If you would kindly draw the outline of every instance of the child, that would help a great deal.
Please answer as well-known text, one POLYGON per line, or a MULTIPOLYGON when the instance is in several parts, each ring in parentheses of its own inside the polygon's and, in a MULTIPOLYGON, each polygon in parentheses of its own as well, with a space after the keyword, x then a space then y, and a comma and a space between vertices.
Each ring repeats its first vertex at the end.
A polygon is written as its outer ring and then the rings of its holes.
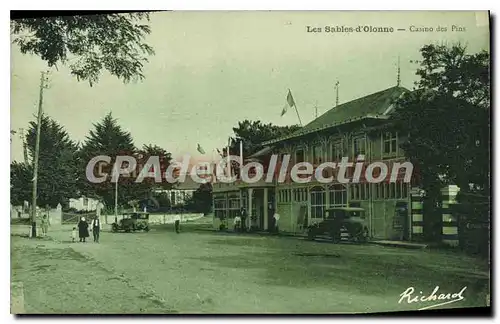
POLYGON ((73 229, 71 233, 72 242, 75 242, 77 234, 77 232, 76 227, 73 227, 73 229))

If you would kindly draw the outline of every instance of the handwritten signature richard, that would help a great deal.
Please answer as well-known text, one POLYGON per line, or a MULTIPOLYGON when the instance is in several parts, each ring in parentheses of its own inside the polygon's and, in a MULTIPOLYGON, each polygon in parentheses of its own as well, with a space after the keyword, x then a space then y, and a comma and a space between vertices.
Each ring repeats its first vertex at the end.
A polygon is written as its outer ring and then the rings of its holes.
POLYGON ((414 287, 409 287, 400 295, 401 297, 399 301, 400 304, 406 301, 408 304, 424 302, 426 303, 431 302, 438 302, 428 306, 423 307, 418 310, 423 310, 432 308, 460 301, 464 299, 463 294, 467 287, 463 287, 459 292, 451 293, 438 293, 439 289, 439 286, 436 286, 430 295, 425 295, 421 290, 419 293, 415 293, 414 287))

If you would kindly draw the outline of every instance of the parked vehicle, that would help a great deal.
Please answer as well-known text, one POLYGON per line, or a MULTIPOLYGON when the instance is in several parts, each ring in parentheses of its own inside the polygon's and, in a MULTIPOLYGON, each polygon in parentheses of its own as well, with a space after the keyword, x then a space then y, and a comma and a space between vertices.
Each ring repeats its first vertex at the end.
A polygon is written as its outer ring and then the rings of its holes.
POLYGON ((123 218, 117 224, 116 222, 112 224, 112 231, 114 232, 123 231, 127 232, 136 231, 149 231, 149 213, 143 212, 132 212, 128 213, 125 213, 123 218))
POLYGON ((318 236, 327 234, 335 244, 341 241, 341 232, 347 232, 349 240, 357 242, 367 242, 369 235, 369 231, 365 214, 365 210, 361 208, 347 207, 338 207, 336 208, 331 208, 326 210, 323 218, 324 220, 308 227, 308 239, 313 240, 318 236))

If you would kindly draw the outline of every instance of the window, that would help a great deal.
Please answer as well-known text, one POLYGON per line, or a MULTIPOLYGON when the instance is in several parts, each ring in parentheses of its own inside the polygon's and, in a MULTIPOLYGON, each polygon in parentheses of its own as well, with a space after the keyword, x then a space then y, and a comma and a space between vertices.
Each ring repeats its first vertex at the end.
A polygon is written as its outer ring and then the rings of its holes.
POLYGON ((360 137, 353 139, 353 152, 355 159, 358 155, 362 154, 366 154, 366 139, 363 135, 363 137, 360 137))
POLYGON ((295 163, 297 163, 304 162, 305 158, 304 160, 304 150, 302 149, 298 149, 297 151, 296 149, 295 156, 295 163))
POLYGON ((329 187, 329 203, 331 207, 337 207, 346 206, 347 204, 347 188, 342 185, 333 185, 329 187))
POLYGON ((290 202, 291 202, 293 198, 292 194, 293 194, 291 189, 281 189, 278 194, 279 202, 285 203, 290 202))
POLYGON ((373 189, 374 191, 373 198, 378 200, 399 199, 407 199, 409 194, 409 183, 397 182, 395 183, 385 183, 373 184, 373 189))
POLYGON ((318 165, 322 163, 323 162, 322 151, 322 147, 321 145, 317 145, 313 147, 312 152, 312 162, 314 165, 318 165))
POLYGON ((298 189, 293 189, 294 195, 294 201, 299 202, 305 201, 307 200, 306 189, 302 188, 296 188, 298 189))
POLYGON ((401 185, 402 189, 402 193, 401 198, 403 198, 404 199, 409 197, 409 186, 411 186, 407 183, 402 183, 401 185))
POLYGON ((379 190, 379 184, 371 184, 372 188, 373 199, 379 199, 380 195, 379 190))
POLYGON ((88 206, 88 198, 84 197, 83 198, 83 207, 87 208, 88 206))
POLYGON ((363 184, 351 184, 350 187, 351 196, 351 200, 368 200, 369 198, 369 184, 361 183, 363 184))
POLYGON ((228 202, 229 207, 228 210, 228 216, 229 218, 233 218, 237 215, 239 214, 240 208, 240 200, 239 195, 235 195, 233 194, 229 197, 228 202))
POLYGON ((334 162, 340 162, 343 156, 343 149, 342 142, 339 141, 331 144, 331 154, 330 159, 334 162))
POLYGON ((227 215, 226 214, 226 200, 224 197, 220 196, 216 198, 214 198, 214 213, 216 218, 224 219, 227 215))
POLYGON ((299 195, 300 201, 307 201, 307 189, 305 188, 300 188, 299 191, 299 195))
POLYGON ((397 155, 397 151, 398 147, 397 143, 398 143, 397 137, 397 133, 391 132, 386 132, 382 134, 382 141, 383 149, 382 147, 383 155, 387 155, 392 156, 397 155))
POLYGON ((323 218, 325 207, 326 202, 325 201, 325 190, 320 187, 316 187, 312 189, 311 190, 310 194, 311 198, 311 218, 323 218))

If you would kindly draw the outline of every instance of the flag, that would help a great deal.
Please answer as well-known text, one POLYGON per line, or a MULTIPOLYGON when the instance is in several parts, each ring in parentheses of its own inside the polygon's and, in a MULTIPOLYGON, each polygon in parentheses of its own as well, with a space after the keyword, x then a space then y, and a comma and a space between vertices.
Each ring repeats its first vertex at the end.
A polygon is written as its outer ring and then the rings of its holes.
POLYGON ((291 93, 290 89, 289 89, 286 100, 287 102, 284 106, 282 110, 281 115, 282 116, 287 113, 288 107, 295 107, 295 102, 291 93))
POLYGON ((287 96, 287 101, 289 106, 292 107, 296 106, 295 105, 295 103, 292 95, 290 89, 287 96))
POLYGON ((197 146, 197 148, 198 152, 202 154, 205 154, 205 152, 201 146, 200 145, 199 143, 197 146))
POLYGON ((282 117, 285 113, 286 114, 288 107, 288 106, 289 105, 285 104, 282 110, 281 115, 282 117))

